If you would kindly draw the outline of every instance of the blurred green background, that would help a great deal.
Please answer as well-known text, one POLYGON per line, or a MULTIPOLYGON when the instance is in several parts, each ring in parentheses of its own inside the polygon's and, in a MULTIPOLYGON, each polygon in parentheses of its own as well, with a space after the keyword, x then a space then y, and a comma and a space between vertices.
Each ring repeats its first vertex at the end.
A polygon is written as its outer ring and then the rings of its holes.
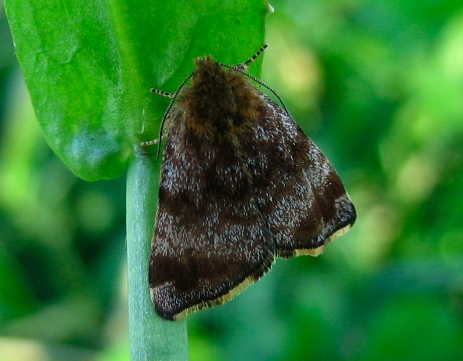
MULTIPOLYGON (((271 47, 266 51, 262 79, 278 91, 299 124, 333 162, 358 209, 358 220, 352 230, 331 244, 322 257, 279 260, 269 274, 227 305, 189 316, 190 360, 462 360, 463 348, 463 6, 460 0, 425 1, 273 0, 274 13, 268 16, 266 38, 271 47)), ((74 177, 47 147, 40 132, 16 60, 4 12, 0 8, 0 360, 86 360, 128 360, 125 251, 125 178, 90 184, 74 177)))

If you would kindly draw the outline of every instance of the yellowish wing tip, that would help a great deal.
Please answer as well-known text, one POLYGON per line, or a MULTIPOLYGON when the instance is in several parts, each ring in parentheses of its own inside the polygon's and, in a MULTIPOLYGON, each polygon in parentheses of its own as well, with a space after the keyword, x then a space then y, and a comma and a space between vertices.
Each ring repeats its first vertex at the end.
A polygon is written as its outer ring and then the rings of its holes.
MULTIPOLYGON (((269 269, 264 270, 263 274, 257 278, 253 275, 248 277, 239 284, 232 289, 227 293, 217 298, 200 303, 201 304, 194 305, 184 310, 173 316, 174 321, 180 320, 184 318, 188 315, 196 312, 202 309, 220 305, 224 304, 232 299, 246 289, 247 287, 261 278, 269 271, 275 262, 275 257, 268 268, 269 269)), ((152 301, 153 299, 153 290, 150 290, 152 301)))
POLYGON ((343 234, 348 231, 351 227, 351 225, 348 225, 336 231, 331 235, 327 238, 324 244, 316 248, 312 249, 303 249, 295 250, 294 256, 309 255, 314 257, 318 256, 323 253, 328 243, 335 238, 343 234))
POLYGON ((295 256, 309 255, 315 257, 323 253, 325 249, 325 245, 322 245, 322 246, 312 249, 305 249, 295 250, 295 256))
MULTIPOLYGON (((202 309, 224 304, 232 299, 246 289, 251 284, 259 279, 270 270, 275 261, 275 257, 273 261, 269 267, 260 277, 256 278, 252 275, 248 277, 242 282, 225 294, 217 298, 203 302, 199 304, 190 307, 173 316, 173 320, 180 320, 184 318, 188 315, 196 312, 202 309)), ((324 244, 319 247, 312 249, 302 249, 294 251, 294 256, 307 255, 316 257, 324 252, 327 243, 338 236, 346 232, 350 229, 351 225, 349 225, 338 230, 328 237, 324 244)), ((154 300, 153 290, 150 289, 151 299, 154 300)))
POLYGON ((177 314, 172 318, 175 320, 180 320, 186 317, 187 315, 192 314, 202 309, 220 305, 224 304, 232 299, 246 289, 248 286, 256 281, 253 276, 250 276, 234 288, 227 293, 215 299, 210 300, 190 307, 184 310, 177 314))

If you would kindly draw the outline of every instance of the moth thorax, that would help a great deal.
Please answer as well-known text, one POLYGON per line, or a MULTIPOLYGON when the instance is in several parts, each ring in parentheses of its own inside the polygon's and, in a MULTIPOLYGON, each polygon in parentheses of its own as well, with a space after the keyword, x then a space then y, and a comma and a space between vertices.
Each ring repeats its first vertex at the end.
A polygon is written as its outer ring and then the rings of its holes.
POLYGON ((188 125, 204 133, 218 135, 231 132, 239 133, 249 129, 257 113, 258 99, 255 89, 241 73, 224 68, 210 57, 197 59, 195 69, 191 84, 184 94, 183 100, 187 113, 188 125))

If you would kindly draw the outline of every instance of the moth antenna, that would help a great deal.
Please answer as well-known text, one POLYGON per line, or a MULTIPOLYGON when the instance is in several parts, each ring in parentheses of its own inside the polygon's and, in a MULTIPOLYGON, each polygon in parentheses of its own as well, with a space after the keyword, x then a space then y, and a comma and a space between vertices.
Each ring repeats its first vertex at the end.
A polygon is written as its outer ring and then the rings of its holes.
POLYGON ((239 72, 248 77, 257 83, 261 85, 271 92, 278 100, 287 114, 292 118, 291 113, 290 115, 289 111, 284 102, 277 92, 272 88, 262 81, 254 76, 240 69, 233 69, 239 72))
MULTIPOLYGON (((282 106, 284 110, 288 115, 290 117, 293 119, 288 109, 282 99, 275 90, 259 79, 245 71, 245 68, 242 68, 241 65, 235 66, 231 66, 226 64, 222 64, 220 63, 221 66, 237 71, 241 73, 264 87, 268 90, 275 96, 282 106)), ((264 45, 255 56, 243 64, 245 64, 251 61, 252 62, 254 58, 255 60, 256 55, 261 54, 263 50, 267 47, 264 45)))
POLYGON ((288 109, 282 99, 275 90, 254 76, 246 72, 245 69, 253 62, 267 49, 269 45, 266 42, 250 59, 243 63, 233 66, 221 63, 218 63, 222 66, 239 72, 261 85, 271 92, 277 99, 280 103, 287 114, 292 118, 290 114, 288 109))
POLYGON ((165 96, 171 98, 171 100, 164 114, 162 119, 160 128, 159 137, 154 140, 141 143, 142 146, 147 146, 151 145, 158 144, 157 151, 157 158, 159 158, 161 149, 161 142, 164 138, 163 132, 165 121, 169 114, 177 98, 179 93, 186 83, 194 74, 193 71, 188 77, 184 79, 180 85, 174 93, 165 92, 152 88, 150 90, 151 92, 165 96))
MULTIPOLYGON (((250 59, 245 62, 231 67, 231 68, 244 70, 262 54, 267 47, 268 49, 268 45, 266 42, 250 59)), ((220 64, 223 65, 225 64, 220 64)))

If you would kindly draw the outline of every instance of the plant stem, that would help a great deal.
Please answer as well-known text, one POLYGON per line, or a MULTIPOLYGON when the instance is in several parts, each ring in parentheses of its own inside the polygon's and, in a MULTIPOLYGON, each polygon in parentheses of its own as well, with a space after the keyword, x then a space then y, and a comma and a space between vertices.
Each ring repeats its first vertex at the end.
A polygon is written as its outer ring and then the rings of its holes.
POLYGON ((158 190, 158 170, 148 158, 136 157, 132 163, 128 173, 127 188, 127 243, 128 265, 128 288, 129 330, 131 354, 131 361, 141 361, 188 360, 188 350, 186 321, 167 321, 159 317, 155 311, 149 296, 148 271, 151 238, 153 229, 157 190, 158 190))

